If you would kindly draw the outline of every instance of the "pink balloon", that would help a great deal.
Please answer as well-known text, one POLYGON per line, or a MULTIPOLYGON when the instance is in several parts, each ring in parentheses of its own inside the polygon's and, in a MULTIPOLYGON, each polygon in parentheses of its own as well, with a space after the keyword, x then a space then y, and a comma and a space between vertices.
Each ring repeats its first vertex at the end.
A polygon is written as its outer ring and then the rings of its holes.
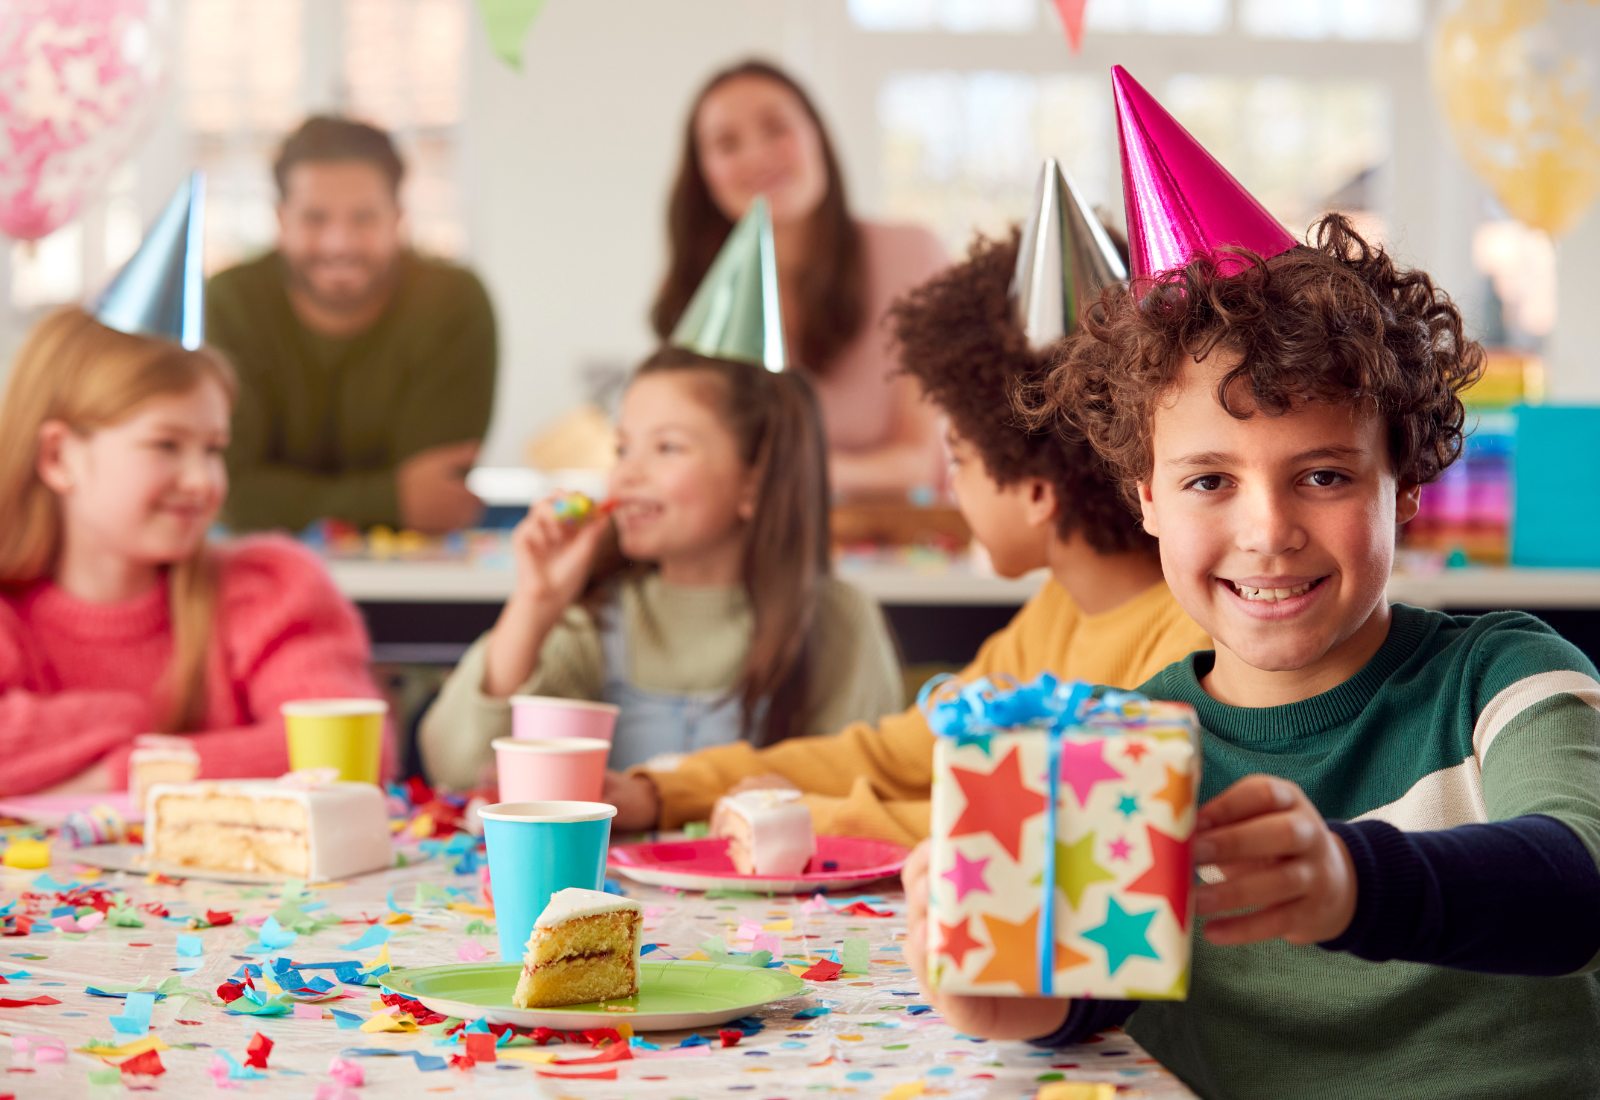
POLYGON ((166 78, 168 20, 166 0, 3 0, 0 4, 0 232, 21 240, 37 240, 76 217, 86 197, 99 188, 145 137, 166 78))

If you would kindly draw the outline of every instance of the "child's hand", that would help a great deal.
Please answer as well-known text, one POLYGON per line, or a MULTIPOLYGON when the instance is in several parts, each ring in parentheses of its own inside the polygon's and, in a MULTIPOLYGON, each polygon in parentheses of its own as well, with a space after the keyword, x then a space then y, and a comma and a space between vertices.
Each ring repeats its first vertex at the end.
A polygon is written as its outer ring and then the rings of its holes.
POLYGON ((554 497, 534 505, 509 537, 515 572, 515 586, 489 636, 480 690, 488 697, 504 699, 516 692, 534 673, 544 639, 583 589, 608 524, 593 521, 574 523, 556 517, 554 497))
POLYGON ((907 938, 903 948, 904 955, 929 1001, 959 1033, 997 1040, 1022 1040, 1047 1035, 1059 1029, 1066 1019, 1071 1003, 1066 999, 1018 997, 991 997, 945 994, 930 988, 926 976, 927 959, 929 876, 931 849, 929 842, 923 841, 911 853, 901 874, 907 898, 907 938))
POLYGON ((655 784, 644 774, 627 774, 606 770, 601 801, 616 806, 618 811, 612 822, 614 830, 623 832, 649 830, 657 826, 660 815, 660 798, 655 784))
POLYGON ((1207 915, 1249 908, 1253 912, 1209 921, 1204 929, 1207 940, 1218 945, 1235 945, 1281 937, 1294 944, 1312 944, 1335 938, 1346 930, 1355 912, 1357 889, 1353 865, 1343 842, 1327 826, 1318 810, 1295 784, 1280 778, 1255 774, 1240 780, 1199 809, 1192 856, 1197 864, 1216 864, 1226 881, 1200 886, 1195 897, 1198 914, 1207 915))
POLYGON ((574 522, 558 517, 555 506, 560 497, 551 497, 534 505, 510 535, 510 548, 514 559, 516 595, 538 607, 553 610, 558 614, 576 599, 588 578, 593 560, 609 524, 592 520, 574 522))

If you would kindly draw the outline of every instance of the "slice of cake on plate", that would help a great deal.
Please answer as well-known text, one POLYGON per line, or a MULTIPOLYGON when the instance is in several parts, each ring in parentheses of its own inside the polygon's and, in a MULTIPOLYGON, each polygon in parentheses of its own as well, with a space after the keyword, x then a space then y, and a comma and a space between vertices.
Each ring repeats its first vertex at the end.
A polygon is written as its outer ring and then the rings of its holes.
POLYGON ((512 1000, 517 1008, 561 1007, 630 997, 638 992, 642 920, 642 906, 632 899, 593 890, 570 888, 556 892, 536 922, 526 947, 524 965, 512 1000))
POLYGON ((145 798, 150 788, 159 783, 187 783, 199 778, 200 757, 186 737, 172 735, 148 734, 136 737, 129 759, 129 800, 131 811, 135 817, 144 812, 145 798))
POLYGON ((714 809, 710 825, 711 836, 728 838, 727 852, 739 874, 771 877, 798 876, 804 874, 815 853, 815 838, 810 810, 801 802, 801 792, 789 788, 745 791, 720 798, 714 809))
POLYGON ((323 881, 389 868, 393 861, 386 803, 382 791, 372 784, 336 781, 324 782, 294 773, 279 780, 208 781, 156 785, 149 791, 144 829, 147 859, 157 868, 187 869, 323 881))

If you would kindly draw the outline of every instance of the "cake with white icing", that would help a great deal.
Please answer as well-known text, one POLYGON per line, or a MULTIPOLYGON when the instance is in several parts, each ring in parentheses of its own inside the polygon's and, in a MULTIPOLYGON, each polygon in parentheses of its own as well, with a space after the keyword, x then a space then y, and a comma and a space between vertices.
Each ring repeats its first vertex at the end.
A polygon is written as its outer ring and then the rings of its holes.
POLYGON ((632 899, 593 890, 570 888, 556 892, 536 922, 526 946, 524 965, 512 1000, 516 1008, 560 1007, 633 997, 639 990, 639 960, 642 932, 642 908, 632 899))
POLYGON ((129 757, 129 803, 135 815, 143 812, 146 794, 155 784, 192 782, 199 777, 200 756, 185 737, 170 735, 147 734, 135 738, 134 747, 129 757))
POLYGON ((157 869, 193 869, 325 881, 388 868, 393 861, 387 808, 382 790, 372 784, 340 781, 316 782, 292 775, 280 780, 207 781, 156 785, 149 790, 144 831, 148 860, 157 869))
POLYGON ((725 796, 716 803, 711 821, 711 836, 728 838, 727 853, 739 874, 771 877, 803 875, 816 852, 812 815, 801 800, 801 792, 790 789, 748 790, 725 796))

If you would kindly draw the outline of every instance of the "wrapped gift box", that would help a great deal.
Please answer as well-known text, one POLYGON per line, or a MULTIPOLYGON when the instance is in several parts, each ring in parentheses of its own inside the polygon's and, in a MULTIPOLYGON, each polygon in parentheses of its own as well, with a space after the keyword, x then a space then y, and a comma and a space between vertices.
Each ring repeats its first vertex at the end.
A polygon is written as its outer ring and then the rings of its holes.
POLYGON ((930 981, 943 991, 977 995, 1182 999, 1187 991, 1192 872, 1190 849, 1200 762, 1198 724, 1192 707, 1115 691, 1098 702, 1086 699, 1087 685, 1060 684, 1047 675, 1027 686, 1002 691, 984 683, 944 689, 945 701, 924 706, 938 737, 933 778, 929 932, 930 981), (1059 762, 1054 822, 1053 869, 1049 865, 1049 764, 1053 740, 1059 762), (1051 974, 1041 973, 1040 920, 1053 922, 1054 964, 1051 974), (1044 876, 1053 870, 1053 894, 1045 894, 1044 876))

